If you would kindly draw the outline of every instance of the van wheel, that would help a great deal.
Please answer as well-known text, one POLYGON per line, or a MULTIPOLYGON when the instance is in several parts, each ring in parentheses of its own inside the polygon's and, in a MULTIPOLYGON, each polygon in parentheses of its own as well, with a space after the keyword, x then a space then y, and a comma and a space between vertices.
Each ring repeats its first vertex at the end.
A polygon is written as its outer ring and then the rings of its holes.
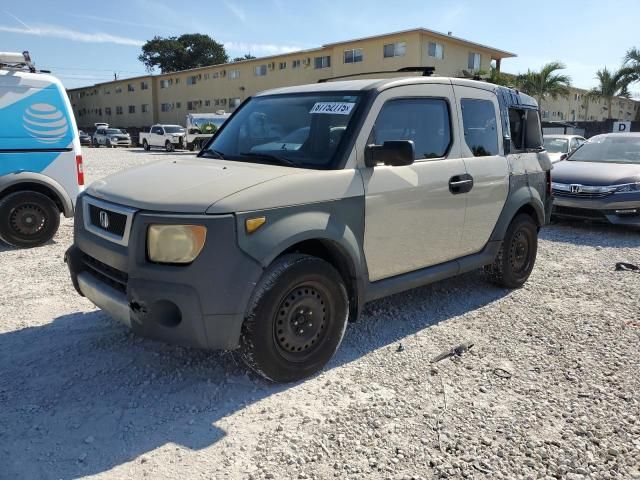
POLYGON ((31 191, 19 191, 11 194, 0 200, 0 239, 6 243, 15 247, 24 248, 39 246, 51 240, 58 230, 60 219, 60 211, 54 202, 48 197, 40 193, 31 191))
POLYGON ((244 362, 253 370, 267 379, 276 382, 292 382, 306 377, 320 370, 334 354, 341 342, 346 328, 349 309, 346 287, 340 274, 327 261, 307 255, 292 254, 280 257, 268 268, 255 289, 247 316, 242 327, 240 350, 244 362))
POLYGON ((511 222, 494 263, 485 267, 485 271, 492 282, 507 288, 520 288, 528 279, 533 269, 537 253, 537 226, 533 219, 528 214, 519 214, 511 222))
POLYGON ((107 139, 105 143, 105 145, 107 148, 111 148, 112 146, 111 141, 107 139))
POLYGON ((171 141, 167 140, 165 144, 165 149, 167 152, 171 152, 175 150, 174 146, 171 141))
POLYGON ((146 139, 144 140, 143 141, 143 145, 142 145, 144 150, 149 151, 150 149, 150 147, 146 139))
POLYGON ((95 139, 92 139, 92 146, 95 148, 99 148, 100 145, 99 144, 97 140, 97 139, 93 138, 95 139))

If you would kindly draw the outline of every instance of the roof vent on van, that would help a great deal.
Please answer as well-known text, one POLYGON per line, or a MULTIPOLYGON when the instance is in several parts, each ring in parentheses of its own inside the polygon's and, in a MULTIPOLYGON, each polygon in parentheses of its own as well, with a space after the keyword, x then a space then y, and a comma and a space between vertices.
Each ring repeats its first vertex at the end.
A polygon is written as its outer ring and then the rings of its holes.
POLYGON ((15 52, 0 52, 0 68, 23 69, 27 67, 29 71, 34 72, 36 71, 34 63, 32 62, 28 51, 25 51, 21 53, 15 52))

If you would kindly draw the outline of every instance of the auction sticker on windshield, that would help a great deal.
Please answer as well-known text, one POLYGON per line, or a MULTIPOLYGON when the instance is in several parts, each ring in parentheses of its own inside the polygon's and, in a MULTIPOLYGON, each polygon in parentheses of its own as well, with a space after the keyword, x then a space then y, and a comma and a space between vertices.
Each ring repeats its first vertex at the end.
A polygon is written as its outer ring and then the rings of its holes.
POLYGON ((312 108, 309 113, 314 114, 330 114, 349 115, 354 107, 355 103, 337 102, 316 102, 312 108))

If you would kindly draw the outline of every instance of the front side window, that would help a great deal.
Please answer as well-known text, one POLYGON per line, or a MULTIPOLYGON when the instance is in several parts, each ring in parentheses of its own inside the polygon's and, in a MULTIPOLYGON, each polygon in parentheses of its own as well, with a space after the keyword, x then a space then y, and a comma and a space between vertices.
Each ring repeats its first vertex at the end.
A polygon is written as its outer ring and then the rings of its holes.
POLYGON ((331 57, 329 56, 322 56, 320 57, 315 57, 314 62, 315 69, 320 69, 329 68, 331 65, 331 61, 330 63, 331 57))
POLYGON ((479 70, 481 66, 481 55, 478 53, 470 52, 468 56, 468 68, 472 70, 479 70))
POLYGON ((342 155, 341 147, 353 134, 352 120, 361 100, 361 92, 333 93, 313 93, 263 96, 254 97, 245 103, 225 125, 202 156, 209 157, 223 157, 228 160, 279 164, 296 167, 322 169, 335 168, 342 155))
POLYGON ((363 50, 360 48, 356 49, 344 50, 344 64, 351 63, 359 63, 363 61, 363 50))
POLYGON ((397 57, 401 57, 405 56, 406 52, 406 42, 394 42, 396 43, 385 44, 383 47, 383 54, 384 58, 397 57))
POLYGON ((431 57, 439 59, 443 59, 444 57, 444 52, 443 45, 439 43, 435 42, 429 42, 428 45, 428 56, 431 57))
POLYGON ((490 100, 474 99, 461 99, 461 104, 465 142, 475 157, 485 156, 498 155, 498 146, 497 123, 494 104, 490 100))
POLYGON ((452 141, 448 103, 444 99, 436 98, 410 98, 387 101, 381 110, 377 118, 369 138, 369 143, 381 145, 386 141, 401 140, 409 140, 414 143, 416 160, 423 159, 440 158, 445 156, 452 141))

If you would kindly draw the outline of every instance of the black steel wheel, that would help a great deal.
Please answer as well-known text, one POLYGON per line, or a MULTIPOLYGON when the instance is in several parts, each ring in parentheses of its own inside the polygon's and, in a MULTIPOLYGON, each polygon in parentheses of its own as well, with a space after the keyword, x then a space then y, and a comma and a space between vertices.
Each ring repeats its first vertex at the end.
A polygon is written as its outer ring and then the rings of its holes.
POLYGON ((165 143, 165 150, 168 152, 173 152, 175 148, 172 142, 168 140, 165 143))
POLYGON ((21 248, 27 248, 41 245, 51 240, 57 231, 60 220, 60 212, 55 203, 47 196, 38 192, 28 191, 19 191, 11 194, 0 200, 0 239, 10 245, 21 248))
POLYGON ((519 288, 527 281, 534 267, 537 254, 537 237, 538 227, 532 217, 526 214, 519 214, 511 222, 494 263, 485 267, 485 271, 493 282, 508 288, 519 288))
POLYGON ((150 147, 146 139, 144 139, 143 142, 143 149, 147 151, 151 150, 150 149, 150 147))
POLYGON ((321 259, 307 255, 293 254, 280 257, 268 268, 254 293, 248 315, 243 325, 241 339, 241 355, 248 366, 267 379, 277 382, 290 382, 304 378, 320 370, 333 355, 341 342, 346 327, 348 314, 348 298, 343 279, 333 266, 321 259))

